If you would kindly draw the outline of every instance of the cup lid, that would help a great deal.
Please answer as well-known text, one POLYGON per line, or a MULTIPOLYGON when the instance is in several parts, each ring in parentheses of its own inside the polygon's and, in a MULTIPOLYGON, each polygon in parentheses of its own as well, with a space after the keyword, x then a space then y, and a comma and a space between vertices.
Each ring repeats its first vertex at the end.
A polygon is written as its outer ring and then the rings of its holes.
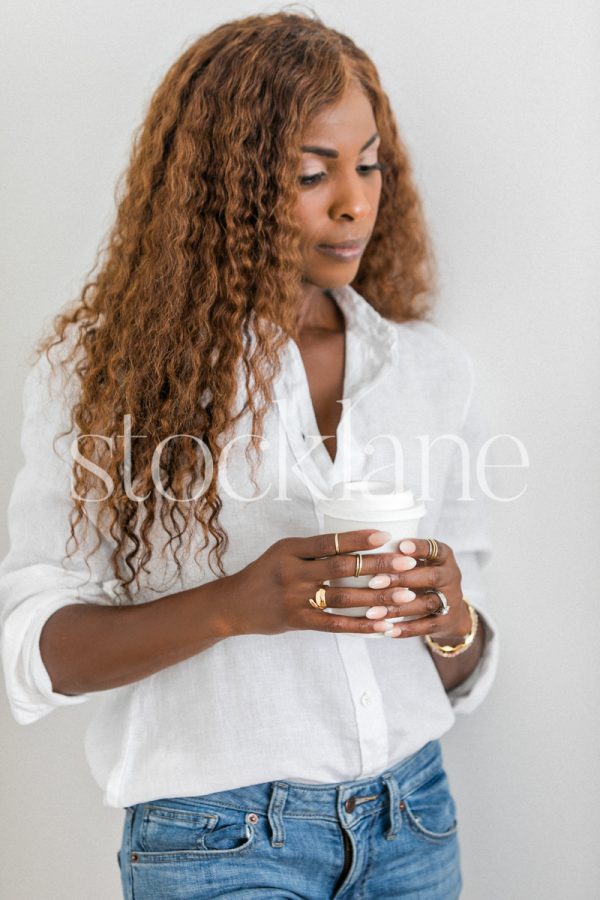
POLYGON ((333 485, 330 497, 316 500, 317 507, 321 513, 342 518, 371 518, 373 513, 380 514, 385 518, 419 518, 425 514, 424 505, 415 502, 413 492, 409 489, 403 489, 393 482, 372 480, 340 481, 333 485))

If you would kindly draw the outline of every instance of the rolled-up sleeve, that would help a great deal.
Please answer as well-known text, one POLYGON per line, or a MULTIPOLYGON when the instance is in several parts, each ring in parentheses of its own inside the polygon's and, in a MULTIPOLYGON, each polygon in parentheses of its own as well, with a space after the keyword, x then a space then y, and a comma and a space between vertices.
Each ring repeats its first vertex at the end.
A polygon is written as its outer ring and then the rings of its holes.
POLYGON ((476 459, 481 447, 487 437, 487 425, 483 412, 472 360, 465 354, 470 376, 470 388, 460 435, 464 443, 455 445, 446 483, 438 528, 440 539, 452 548, 462 575, 462 592, 476 610, 484 624, 486 638, 481 659, 469 677, 458 686, 448 692, 448 697, 455 713, 470 713, 478 707, 488 694, 496 676, 499 653, 498 627, 488 607, 486 587, 482 570, 490 559, 492 550, 484 496, 477 481, 476 459))
POLYGON ((60 433, 70 428, 69 396, 64 375, 52 369, 46 357, 42 356, 26 377, 23 392, 23 418, 21 441, 24 464, 16 476, 9 502, 7 515, 9 551, 0 564, 0 651, 7 694, 12 715, 20 725, 35 722, 57 707, 85 702, 90 694, 69 696, 55 692, 40 653, 40 636, 44 625, 53 613, 65 606, 78 603, 115 604, 118 581, 114 578, 110 561, 111 545, 103 538, 86 565, 85 557, 98 542, 99 534, 91 518, 87 517, 87 528, 76 532, 80 545, 67 560, 67 543, 70 533, 69 517, 72 508, 70 447, 75 432, 60 438, 60 433))

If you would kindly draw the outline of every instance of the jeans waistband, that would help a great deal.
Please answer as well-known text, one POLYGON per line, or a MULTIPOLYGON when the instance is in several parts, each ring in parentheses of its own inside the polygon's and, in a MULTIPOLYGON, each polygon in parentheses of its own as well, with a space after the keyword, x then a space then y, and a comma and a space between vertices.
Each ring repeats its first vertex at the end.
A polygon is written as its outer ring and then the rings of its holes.
POLYGON ((316 817, 338 821, 346 828, 352 828, 360 818, 386 808, 390 810, 389 823, 385 838, 393 840, 401 826, 402 797, 407 796, 435 775, 442 765, 440 741, 431 741, 418 751, 379 775, 333 784, 307 784, 287 780, 267 783, 265 787, 271 788, 267 813, 273 835, 272 846, 282 846, 284 838, 283 817, 316 817))
POLYGON ((268 818, 271 830, 273 846, 283 846, 285 837, 284 818, 317 818, 340 822, 345 828, 351 828, 365 815, 370 815, 382 809, 389 809, 389 825, 386 837, 393 840, 401 826, 402 797, 407 797, 436 774, 443 765, 439 740, 432 740, 415 753, 378 775, 339 783, 309 784, 285 780, 266 782, 203 795, 199 797, 178 797, 169 800, 169 805, 193 809, 194 803, 238 809, 268 818))

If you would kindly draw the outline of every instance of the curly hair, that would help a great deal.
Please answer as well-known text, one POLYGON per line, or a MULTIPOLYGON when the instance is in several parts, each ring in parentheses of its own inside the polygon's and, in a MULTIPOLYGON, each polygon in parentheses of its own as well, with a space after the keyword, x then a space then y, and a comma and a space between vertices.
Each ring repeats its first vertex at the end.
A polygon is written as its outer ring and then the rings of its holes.
MULTIPOLYGON (((350 38, 324 25, 316 16, 282 12, 233 20, 196 39, 168 69, 135 133, 129 163, 115 188, 116 216, 78 297, 52 318, 51 328, 34 349, 40 355, 71 337, 72 351, 63 362, 72 362, 79 392, 70 409, 71 425, 83 436, 79 448, 108 474, 116 487, 107 498, 94 499, 99 528, 112 538, 111 564, 126 599, 132 601, 131 588, 152 557, 151 531, 158 513, 180 572, 179 551, 193 515, 203 531, 202 551, 213 541, 208 558, 212 572, 215 556, 220 575, 229 538, 219 523, 220 500, 217 488, 221 439, 243 412, 252 413, 252 448, 258 458, 264 416, 272 398, 272 382, 280 370, 280 353, 288 338, 298 339, 298 304, 302 265, 299 228, 293 214, 298 188, 301 135, 314 115, 340 99, 348 83, 359 83, 370 100, 381 139, 380 152, 385 168, 377 222, 352 286, 383 316, 396 321, 427 317, 434 278, 434 261, 407 153, 399 137, 393 113, 373 62, 350 38), (126 466, 124 447, 98 445, 93 435, 119 435, 124 413, 130 414, 132 430, 149 438, 131 445, 129 477, 138 495, 132 499, 122 487, 126 466), (177 498, 195 477, 205 478, 206 460, 198 457, 193 435, 201 437, 212 458, 212 474, 201 501, 177 498), (178 435, 164 447, 160 462, 161 502, 153 489, 152 450, 168 435, 178 435), (235 415, 239 366, 245 373, 247 397, 243 410, 235 415), (251 354, 244 351, 252 327, 256 337, 251 354)), ((86 513, 84 505, 98 487, 94 472, 75 461, 72 474, 75 499, 70 518, 70 542, 86 513)))

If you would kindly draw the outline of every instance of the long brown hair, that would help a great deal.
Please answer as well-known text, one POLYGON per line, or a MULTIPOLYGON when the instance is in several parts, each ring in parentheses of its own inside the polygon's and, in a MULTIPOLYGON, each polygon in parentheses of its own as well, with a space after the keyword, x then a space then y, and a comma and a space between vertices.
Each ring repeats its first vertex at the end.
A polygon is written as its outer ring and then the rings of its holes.
MULTIPOLYGON (((217 489, 220 438, 240 415, 234 415, 238 364, 243 364, 248 395, 244 411, 252 411, 252 449, 258 456, 264 416, 272 398, 271 383, 280 370, 280 352, 289 336, 296 339, 301 264, 298 227, 292 214, 297 191, 301 135, 314 114, 340 99, 350 79, 360 84, 370 100, 381 139, 380 157, 385 166, 378 219, 353 286, 381 315, 396 321, 427 317, 433 284, 433 259, 409 160, 373 62, 350 38, 324 25, 317 17, 283 12, 231 21, 194 41, 173 64, 152 97, 145 118, 135 134, 129 164, 117 191, 117 215, 79 297, 53 318, 51 332, 35 347, 39 355, 68 339, 72 349, 63 362, 72 362, 79 393, 71 408, 71 423, 81 435, 120 435, 125 413, 131 414, 131 431, 147 438, 132 442, 131 475, 139 502, 123 491, 124 451, 117 440, 110 455, 105 444, 84 436, 79 450, 106 470, 115 487, 108 497, 94 501, 99 527, 115 541, 111 564, 127 599, 154 552, 148 537, 158 512, 151 467, 153 450, 168 434, 181 436, 164 447, 159 473, 164 491, 180 499, 190 482, 205 475, 193 436, 201 437, 213 458, 212 480, 199 502, 160 501, 158 511, 179 571, 178 551, 199 522, 205 539, 198 553, 214 541, 208 559, 216 558, 220 575, 228 539, 218 520, 221 503, 217 489), (257 339, 251 354, 243 354, 252 323, 257 339)), ((70 518, 70 542, 98 485, 96 475, 75 461, 73 471, 74 504, 70 518)))

